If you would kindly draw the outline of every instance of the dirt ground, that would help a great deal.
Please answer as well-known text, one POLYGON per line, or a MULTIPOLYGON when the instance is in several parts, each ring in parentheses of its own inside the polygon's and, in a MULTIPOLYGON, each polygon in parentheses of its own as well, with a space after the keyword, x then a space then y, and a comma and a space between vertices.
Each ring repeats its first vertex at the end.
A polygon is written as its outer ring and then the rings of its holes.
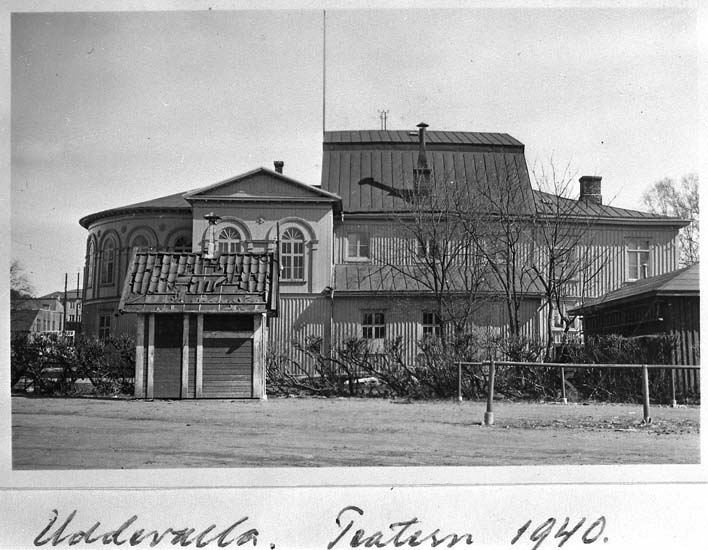
POLYGON ((652 406, 652 424, 642 425, 642 405, 594 404, 571 404, 495 402, 494 426, 481 426, 485 408, 484 402, 396 402, 384 399, 272 398, 266 402, 243 400, 166 401, 33 398, 15 396, 12 401, 13 468, 18 469, 184 468, 188 467, 349 466, 535 465, 699 463, 699 407, 675 408, 652 406))

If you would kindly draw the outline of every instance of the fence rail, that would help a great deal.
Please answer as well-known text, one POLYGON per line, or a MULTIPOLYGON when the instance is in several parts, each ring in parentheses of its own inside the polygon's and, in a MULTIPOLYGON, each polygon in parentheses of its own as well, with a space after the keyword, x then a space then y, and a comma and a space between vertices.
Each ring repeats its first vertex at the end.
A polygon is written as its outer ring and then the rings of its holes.
POLYGON ((642 369, 643 423, 651 424, 649 392, 649 369, 656 369, 671 370, 671 395, 672 399, 671 406, 676 407, 676 397, 675 370, 700 370, 700 365, 636 364, 562 363, 544 363, 488 360, 480 362, 457 362, 458 372, 458 401, 462 401, 462 370, 464 366, 489 367, 487 398, 487 409, 484 416, 484 425, 492 425, 494 421, 493 405, 495 370, 497 366, 518 367, 532 367, 559 368, 561 372, 561 390, 563 403, 567 403, 566 392, 565 369, 591 369, 595 368, 616 369, 642 369))

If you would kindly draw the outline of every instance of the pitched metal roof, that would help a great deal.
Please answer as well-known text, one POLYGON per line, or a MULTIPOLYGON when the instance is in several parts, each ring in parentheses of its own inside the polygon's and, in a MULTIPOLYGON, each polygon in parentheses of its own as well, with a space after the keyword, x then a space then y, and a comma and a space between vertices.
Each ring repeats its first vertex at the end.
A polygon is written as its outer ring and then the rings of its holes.
POLYGON ((591 201, 567 198, 558 196, 538 190, 533 190, 533 194, 537 212, 550 215, 561 212, 564 217, 571 217, 600 219, 604 218, 611 219, 621 219, 630 220, 635 223, 639 221, 646 221, 652 223, 661 223, 674 225, 678 227, 688 225, 690 221, 668 216, 621 208, 603 204, 597 204, 591 201))
POLYGON ((266 168, 261 167, 245 173, 208 186, 184 193, 183 198, 188 201, 197 198, 203 193, 206 200, 214 197, 213 192, 221 187, 262 174, 275 178, 305 192, 313 197, 336 203, 342 200, 337 195, 323 190, 318 186, 309 185, 289 177, 283 174, 266 168))
POLYGON ((340 198, 334 194, 315 186, 309 185, 269 169, 261 167, 228 179, 206 186, 145 201, 105 210, 85 216, 78 221, 85 228, 98 219, 115 215, 151 211, 178 211, 191 212, 192 206, 189 201, 199 197, 199 194, 208 191, 212 191, 217 188, 239 180, 247 178, 259 173, 265 173, 311 193, 313 197, 335 203, 335 211, 339 208, 340 198))
MULTIPOLYGON (((418 140, 418 132, 413 130, 349 130, 345 131, 329 131, 324 133, 324 144, 349 143, 410 143, 417 146, 418 140)), ((471 132, 449 131, 426 131, 426 141, 428 145, 440 144, 457 145, 493 145, 523 147, 522 143, 506 133, 471 132)))
POLYGON ((661 275, 651 277, 630 283, 603 296, 586 302, 580 307, 573 309, 571 313, 580 315, 609 306, 614 306, 622 302, 632 301, 649 296, 700 296, 700 269, 698 263, 684 268, 661 275))
POLYGON ((161 211, 165 210, 172 211, 180 211, 191 212, 191 205, 183 197, 189 192, 181 192, 137 203, 105 210, 82 217, 79 221, 80 225, 87 229, 89 228, 90 224, 99 219, 110 216, 128 213, 135 213, 145 211, 161 211))
MULTIPOLYGON (((429 271, 424 267, 414 265, 397 267, 386 265, 364 264, 336 264, 334 270, 334 291, 339 292, 368 293, 394 293, 399 292, 404 293, 427 294, 431 293, 430 286, 425 283, 429 271)), ((447 272, 449 279, 448 284, 452 292, 468 292, 467 275, 463 268, 459 270, 451 269, 447 272)), ((498 294, 502 289, 491 272, 477 291, 481 293, 498 294)), ((542 288, 532 280, 527 291, 529 295, 542 294, 542 288)))
POLYGON ((139 252, 134 255, 128 270, 119 306, 120 312, 188 312, 223 313, 275 311, 277 303, 277 274, 274 268, 274 255, 270 253, 223 253, 216 259, 207 259, 200 253, 139 252))
MULTIPOLYGON (((417 166, 418 152, 418 142, 328 142, 326 137, 324 147, 322 175, 322 188, 342 197, 342 208, 344 212, 357 213, 382 212, 402 212, 412 209, 407 199, 414 190, 414 171, 417 166)), ((474 187, 500 188, 512 182, 526 198, 519 202, 530 207, 533 203, 531 187, 522 145, 475 145, 464 143, 444 143, 439 141, 426 143, 427 158, 433 180, 439 187, 450 181, 463 182, 470 186, 474 195, 474 187)))

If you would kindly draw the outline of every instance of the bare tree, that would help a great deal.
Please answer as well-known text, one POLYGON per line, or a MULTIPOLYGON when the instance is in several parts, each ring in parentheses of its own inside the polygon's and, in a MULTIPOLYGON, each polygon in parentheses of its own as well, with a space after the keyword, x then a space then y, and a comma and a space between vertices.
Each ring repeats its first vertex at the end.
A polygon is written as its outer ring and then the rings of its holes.
POLYGON ((530 264, 533 251, 533 201, 530 188, 519 178, 525 169, 516 165, 517 159, 496 160, 492 175, 470 186, 465 186, 467 196, 454 205, 457 216, 462 220, 464 232, 483 261, 487 275, 501 294, 505 305, 510 336, 517 337, 521 334, 521 305, 534 291, 536 275, 530 264))
POLYGON ((645 207, 654 213, 678 217, 692 222, 679 231, 680 263, 683 267, 699 262, 699 178, 697 173, 690 173, 682 177, 680 184, 668 177, 656 182, 642 194, 642 201, 645 207))
POLYGON ((550 360, 554 342, 553 327, 556 314, 561 322, 565 336, 576 318, 567 314, 566 306, 583 298, 586 294, 589 286, 598 276, 609 258, 609 251, 602 247, 592 246, 597 233, 593 218, 583 212, 583 204, 573 197, 572 187, 575 179, 569 164, 560 170, 552 158, 546 164, 534 169, 533 176, 538 189, 534 191, 535 213, 533 222, 535 247, 531 266, 544 293, 546 334, 545 349, 545 359, 550 360))
POLYGON ((408 209, 392 215, 393 226, 396 233, 396 254, 383 257, 372 256, 372 260, 378 267, 373 271, 381 281, 382 288, 413 291, 430 297, 432 317, 443 345, 447 346, 447 340, 444 336, 458 333, 465 328, 482 304, 480 297, 488 289, 483 258, 476 253, 474 244, 466 230, 468 223, 456 214, 458 204, 470 196, 465 183, 442 177, 433 178, 428 174, 418 174, 412 188, 404 194, 408 209))

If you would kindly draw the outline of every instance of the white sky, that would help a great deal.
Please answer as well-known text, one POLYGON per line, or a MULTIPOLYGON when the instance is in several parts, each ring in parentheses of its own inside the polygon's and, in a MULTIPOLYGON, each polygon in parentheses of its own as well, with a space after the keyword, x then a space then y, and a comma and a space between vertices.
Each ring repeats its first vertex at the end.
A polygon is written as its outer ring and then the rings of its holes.
MULTIPOLYGON (((87 232, 77 223, 86 214, 211 184, 282 158, 286 174, 307 183, 319 183, 322 152, 322 11, 210 11, 194 12, 54 13, 13 14, 11 30, 11 256, 23 262, 39 295, 63 288, 65 271, 72 287, 83 264, 87 232)), ((432 130, 505 131, 525 143, 528 168, 553 156, 557 164, 570 163, 578 175, 603 175, 603 196, 615 206, 639 209, 641 192, 653 182, 667 176, 677 178, 699 167, 696 11, 685 9, 563 9, 371 10, 327 10, 326 129, 378 129, 378 109, 389 110, 389 129, 411 129, 425 120, 432 130)))

